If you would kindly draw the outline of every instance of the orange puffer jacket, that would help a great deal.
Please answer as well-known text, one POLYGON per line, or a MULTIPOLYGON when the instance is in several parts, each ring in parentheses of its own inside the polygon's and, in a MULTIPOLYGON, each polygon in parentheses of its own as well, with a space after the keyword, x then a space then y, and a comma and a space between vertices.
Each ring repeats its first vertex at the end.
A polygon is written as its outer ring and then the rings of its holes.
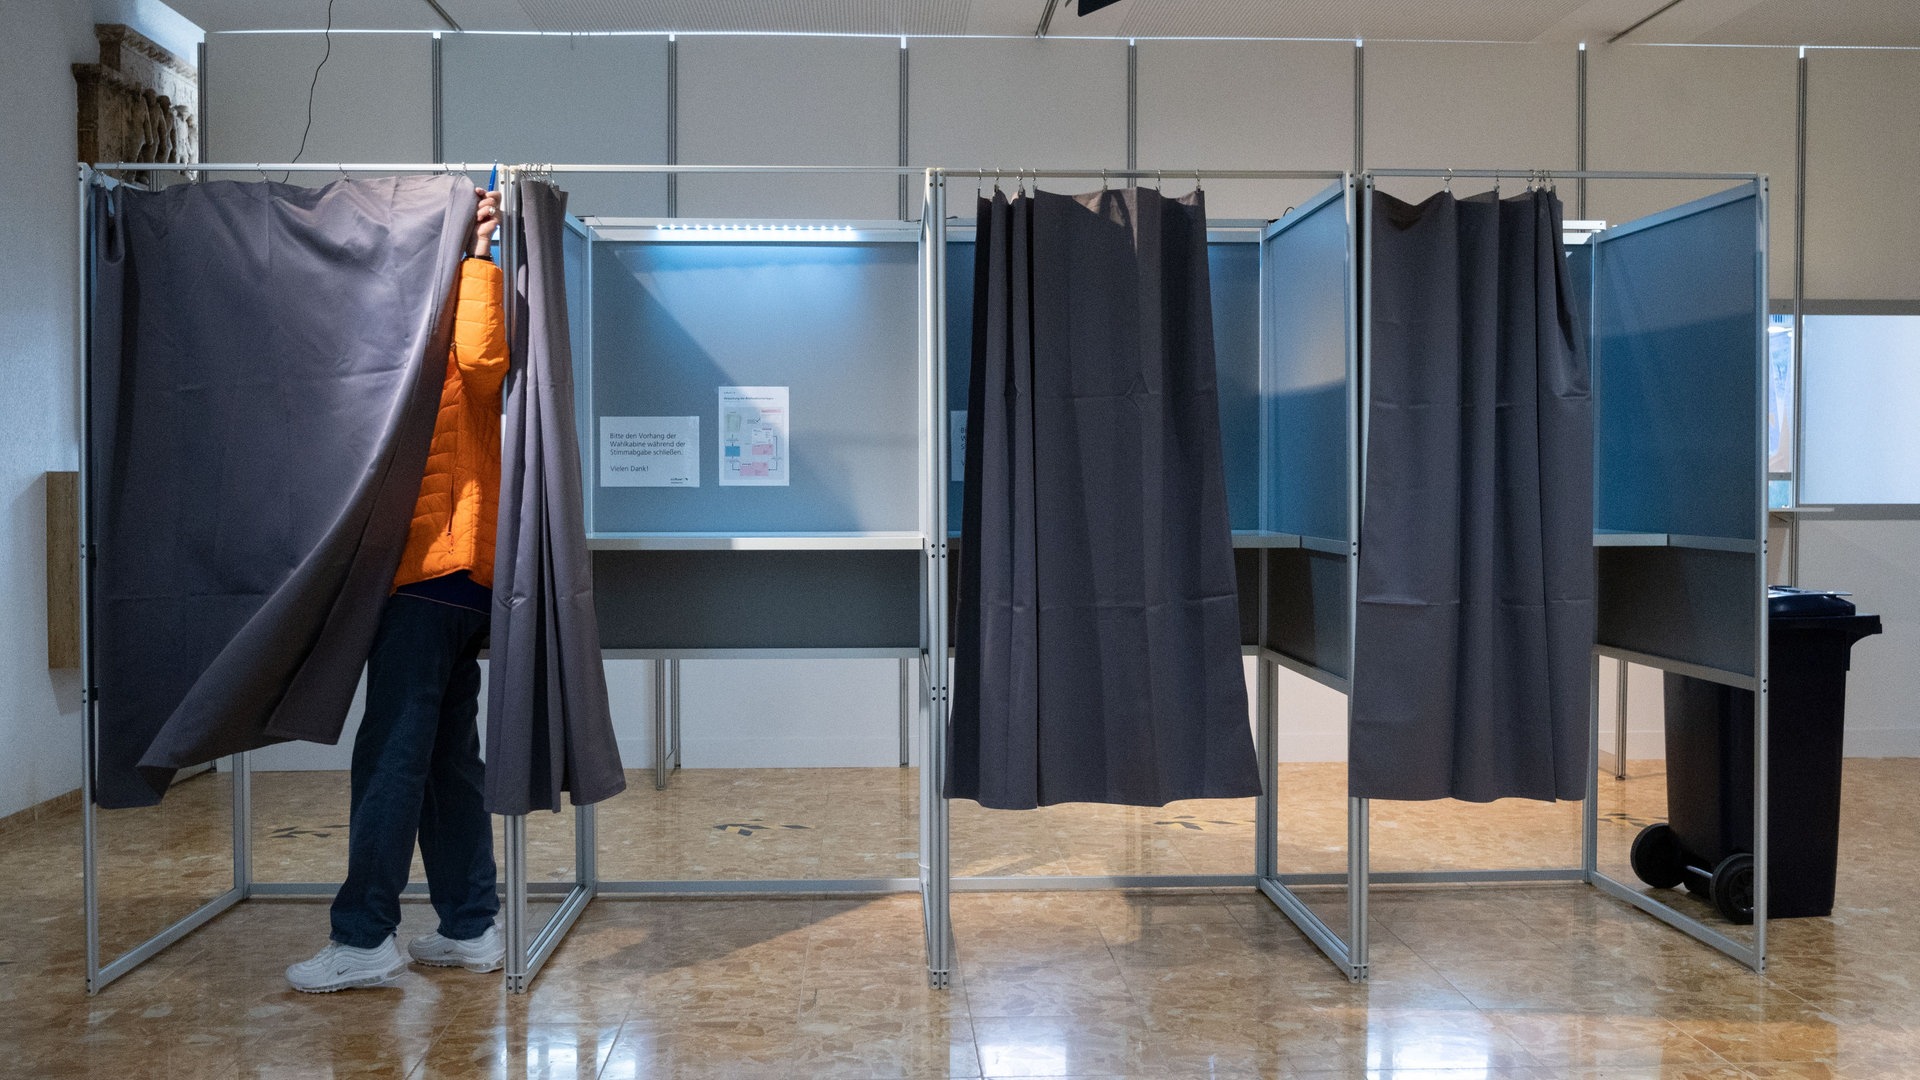
POLYGON ((501 388, 510 363, 504 325, 502 270, 489 260, 469 258, 461 264, 454 331, 430 450, 405 549, 393 583, 394 588, 466 570, 476 583, 492 587, 501 463, 501 388))

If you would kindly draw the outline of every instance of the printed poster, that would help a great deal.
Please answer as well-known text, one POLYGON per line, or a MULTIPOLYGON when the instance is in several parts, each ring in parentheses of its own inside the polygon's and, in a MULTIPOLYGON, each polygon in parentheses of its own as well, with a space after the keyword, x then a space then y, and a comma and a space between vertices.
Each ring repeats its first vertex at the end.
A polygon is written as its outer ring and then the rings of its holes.
POLYGON ((604 487, 699 487, 698 456, 699 416, 655 417, 604 417, 600 418, 599 486, 604 487))
POLYGON ((788 486, 790 472, 789 421, 789 387, 733 387, 721 386, 719 392, 720 486, 788 486))

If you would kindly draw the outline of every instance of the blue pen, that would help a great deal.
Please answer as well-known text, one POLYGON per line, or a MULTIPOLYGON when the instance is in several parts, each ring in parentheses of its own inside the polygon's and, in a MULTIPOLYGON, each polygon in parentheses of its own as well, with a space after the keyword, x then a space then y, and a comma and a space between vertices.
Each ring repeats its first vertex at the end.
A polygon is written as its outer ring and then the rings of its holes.
POLYGON ((498 165, 496 164, 491 168, 487 190, 492 191, 496 189, 497 178, 498 174, 498 165))

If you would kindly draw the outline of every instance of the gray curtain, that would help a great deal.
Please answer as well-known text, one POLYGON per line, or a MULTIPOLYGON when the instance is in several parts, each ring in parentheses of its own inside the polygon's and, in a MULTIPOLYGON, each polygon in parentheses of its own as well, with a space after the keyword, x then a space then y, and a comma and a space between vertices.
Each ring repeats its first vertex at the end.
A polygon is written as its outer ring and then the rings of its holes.
POLYGON ((401 553, 433 428, 451 329, 451 290, 475 206, 472 189, 459 178, 438 176, 342 181, 313 189, 268 183, 208 182, 149 193, 124 188, 93 192, 90 392, 91 626, 92 662, 99 693, 95 800, 105 808, 158 803, 177 769, 284 740, 337 741, 401 553))
POLYGON ((490 644, 486 800, 490 813, 520 815, 537 808, 559 810, 563 791, 578 805, 599 802, 624 790, 625 778, 612 727, 593 598, 590 560, 585 538, 563 250, 565 194, 544 181, 517 184, 519 238, 525 261, 513 272, 513 362, 504 397, 503 466, 490 644))
POLYGON ((1071 197, 1043 192, 1010 200, 1000 193, 979 203, 975 310, 947 795, 1007 810, 1074 801, 1157 806, 1174 800, 1252 796, 1260 790, 1242 672, 1237 597, 1220 436, 1203 196, 1172 200, 1144 188, 1071 197))
POLYGON ((1589 657, 1594 638, 1593 425, 1587 358, 1562 247, 1560 202, 1541 189, 1507 199, 1439 194, 1416 206, 1376 193, 1370 227, 1372 353, 1352 702, 1350 786, 1354 796, 1387 799, 1584 798, 1588 773, 1589 657))

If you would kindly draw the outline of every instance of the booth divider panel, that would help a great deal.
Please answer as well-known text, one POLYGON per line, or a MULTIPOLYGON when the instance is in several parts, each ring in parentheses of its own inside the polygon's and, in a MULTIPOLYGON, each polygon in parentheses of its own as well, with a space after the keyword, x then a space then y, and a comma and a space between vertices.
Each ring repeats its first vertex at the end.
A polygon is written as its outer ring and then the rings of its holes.
MULTIPOLYGON (((586 227, 573 217, 567 217, 562 234, 562 243, 570 343, 573 363, 576 430, 582 462, 591 467, 595 461, 593 449, 597 424, 592 421, 591 371, 591 334, 587 299, 588 263, 591 248, 586 227)), ((583 490, 597 482, 595 472, 583 470, 583 490)), ((586 528, 592 532, 593 524, 589 513, 586 519, 586 528)))
MULTIPOLYGON (((1594 347, 1592 361, 1596 419, 1596 518, 1599 529, 1757 540, 1758 475, 1754 461, 1760 371, 1757 361, 1761 316, 1757 280, 1756 192, 1729 199, 1724 193, 1600 235, 1595 253, 1594 347)), ((1742 602, 1751 608, 1751 565, 1742 602)))
POLYGON ((1243 646, 1259 647, 1263 644, 1261 632, 1261 607, 1262 567, 1267 553, 1266 549, 1248 548, 1236 548, 1234 553, 1240 632, 1240 640, 1243 646))
POLYGON ((1350 557, 1304 549, 1276 549, 1268 552, 1266 647, 1321 671, 1343 679, 1350 677, 1348 646, 1350 600, 1348 586, 1350 557))
MULTIPOLYGON (((973 345, 975 246, 969 231, 968 238, 948 240, 945 284, 947 321, 946 343, 947 408, 956 419, 963 418, 969 408, 971 358, 973 345)), ((953 433, 948 458, 949 475, 948 480, 949 533, 955 538, 961 533, 964 502, 964 444, 961 436, 953 433)), ((958 597, 956 579, 951 596, 958 597)))
MULTIPOLYGON (((1241 645, 1248 647, 1260 647, 1266 644, 1262 631, 1261 618, 1262 569, 1269 554, 1269 548, 1235 548, 1234 553, 1241 645)), ((947 563, 949 596, 958 596, 960 562, 965 557, 958 539, 949 543, 952 554, 947 563)), ((949 641, 957 634, 958 604, 948 607, 949 641)))
POLYGON ((918 649, 921 644, 921 552, 913 550, 843 551, 594 551, 595 600, 603 649, 705 650, 710 649, 918 649))
POLYGON ((659 242, 595 239, 592 256, 594 440, 605 416, 698 417, 699 487, 603 487, 593 454, 584 462, 596 535, 702 531, 723 534, 918 531, 919 523, 920 414, 917 316, 919 271, 915 244, 895 242, 659 242), (719 388, 728 386, 785 387, 790 391, 786 486, 720 486, 719 388))
POLYGON ((1258 243, 1214 241, 1208 245, 1216 360, 1216 370, 1230 526, 1237 530, 1260 530, 1260 486, 1267 471, 1262 462, 1259 413, 1261 388, 1259 326, 1260 252, 1258 243))
POLYGON ((1266 530, 1334 540, 1348 540, 1347 446, 1348 442, 1348 237, 1345 199, 1333 197, 1311 204, 1262 243, 1265 261, 1264 334, 1266 346, 1262 372, 1269 449, 1266 530))
MULTIPOLYGON (((1259 501, 1263 470, 1259 433, 1260 367, 1258 326, 1260 266, 1259 246, 1251 242, 1213 239, 1208 248, 1220 415, 1230 523, 1233 530, 1251 531, 1261 529, 1259 501)), ((948 242, 947 287, 948 409, 962 415, 968 407, 973 325, 974 244, 969 237, 948 242)), ((963 494, 961 445, 955 440, 949 482, 950 532, 959 535, 963 494)))
POLYGON ((1668 547, 1603 547, 1597 549, 1597 643, 1751 677, 1758 635, 1755 554, 1668 547))

